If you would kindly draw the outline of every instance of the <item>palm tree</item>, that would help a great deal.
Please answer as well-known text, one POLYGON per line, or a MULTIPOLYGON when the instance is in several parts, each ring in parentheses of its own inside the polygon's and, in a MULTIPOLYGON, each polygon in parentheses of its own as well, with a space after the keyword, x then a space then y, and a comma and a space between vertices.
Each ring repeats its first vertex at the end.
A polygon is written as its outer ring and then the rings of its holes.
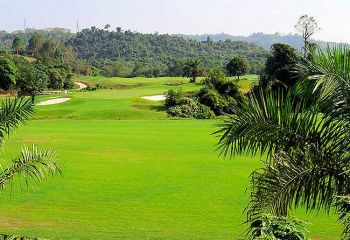
POLYGON ((345 225, 344 234, 349 238, 350 220, 347 214, 350 209, 350 201, 345 201, 350 194, 350 146, 349 95, 345 95, 350 92, 350 53, 343 47, 325 51, 320 50, 314 53, 311 61, 305 60, 299 66, 299 71, 308 78, 303 82, 312 81, 312 93, 317 94, 317 100, 312 107, 308 106, 307 97, 297 98, 290 93, 285 96, 279 92, 262 92, 256 96, 250 95, 246 103, 240 108, 235 107, 231 116, 221 125, 220 130, 215 133, 220 135, 219 148, 224 156, 234 157, 240 154, 244 154, 266 156, 264 167, 253 172, 251 179, 251 187, 250 202, 246 210, 248 222, 254 222, 267 212, 277 216, 287 216, 290 209, 303 206, 309 211, 314 210, 320 210, 331 211, 335 200, 339 195, 344 197, 338 198, 336 211, 341 214, 340 219, 345 225))
POLYGON ((188 60, 185 64, 183 70, 183 74, 181 74, 185 77, 187 77, 191 78, 190 83, 194 83, 196 82, 196 78, 199 77, 202 72, 202 69, 201 69, 199 60, 195 59, 196 60, 188 60))
MULTIPOLYGON (((20 176, 21 179, 24 179, 26 186, 32 181, 39 183, 46 179, 49 176, 61 174, 62 170, 61 165, 55 161, 55 153, 50 150, 44 150, 34 145, 31 147, 23 147, 20 154, 13 160, 11 164, 8 164, 5 168, 1 167, 0 176, 0 189, 4 190, 8 184, 12 184, 15 176, 20 176)), ((14 100, 7 99, 1 104, 0 115, 0 146, 12 131, 16 129, 19 125, 24 124, 29 120, 29 118, 33 113, 33 107, 30 99, 18 98, 12 99, 14 100)), ((6 237, 10 237, 7 234, 6 237)))
MULTIPOLYGON (((0 189, 5 189, 6 185, 13 180, 15 175, 19 175, 25 179, 25 181, 31 179, 39 182, 45 179, 49 175, 61 174, 61 168, 60 164, 54 161, 55 155, 54 151, 48 150, 44 151, 44 150, 34 145, 31 148, 23 147, 20 155, 11 162, 13 163, 0 172, 0 189)), ((7 99, 1 104, 0 115, 0 145, 2 144, 7 136, 21 124, 25 124, 33 113, 33 108, 30 99, 18 98, 12 99, 14 100, 7 99)))

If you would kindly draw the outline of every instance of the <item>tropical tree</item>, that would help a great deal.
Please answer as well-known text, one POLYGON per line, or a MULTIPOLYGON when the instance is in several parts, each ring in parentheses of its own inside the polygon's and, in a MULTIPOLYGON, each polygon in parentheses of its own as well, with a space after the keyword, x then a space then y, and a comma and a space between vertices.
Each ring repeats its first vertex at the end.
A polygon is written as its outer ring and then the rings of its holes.
POLYGON ((30 64, 23 69, 20 73, 20 75, 17 82, 17 86, 19 87, 19 94, 23 96, 28 94, 31 98, 33 104, 35 100, 35 96, 43 91, 48 85, 48 76, 46 67, 43 65, 38 63, 36 64, 30 64))
POLYGON ((304 85, 304 87, 312 87, 312 93, 317 94, 317 99, 311 107, 307 102, 308 95, 295 97, 295 93, 280 91, 261 91, 258 95, 251 94, 241 108, 233 108, 233 114, 222 124, 220 130, 216 133, 221 136, 219 146, 223 155, 234 157, 240 154, 259 155, 266 155, 264 167, 252 173, 250 202, 247 208, 247 221, 252 223, 260 219, 267 213, 280 217, 288 216, 289 210, 301 206, 305 207, 309 211, 313 210, 330 212, 336 198, 336 210, 340 215, 340 219, 345 225, 344 235, 348 240, 350 225, 349 215, 350 179, 350 123, 348 115, 349 97, 345 95, 350 92, 350 54, 346 48, 341 47, 324 51, 320 50, 314 53, 310 61, 305 59, 298 67, 301 77, 307 78, 302 82, 313 81, 312 85, 304 85))
POLYGON ((288 45, 282 44, 274 44, 271 48, 271 56, 268 57, 266 61, 265 67, 260 75, 259 87, 266 89, 267 88, 272 88, 274 89, 282 87, 286 89, 290 89, 296 84, 297 78, 295 71, 296 66, 300 59, 298 54, 296 50, 288 45))
POLYGON ((194 83, 196 82, 196 78, 199 77, 202 72, 202 68, 201 68, 199 60, 195 59, 193 60, 188 60, 184 65, 183 71, 182 73, 184 77, 188 77, 191 78, 190 83, 194 83))
POLYGON ((45 41, 44 37, 42 35, 36 34, 29 39, 27 48, 27 52, 33 55, 36 55, 41 49, 42 48, 45 41))
POLYGON ((0 87, 4 90, 8 90, 12 85, 16 84, 17 70, 15 65, 14 62, 7 58, 0 56, 0 87))
POLYGON ((12 48, 15 54, 16 52, 17 56, 19 53, 24 51, 25 49, 25 43, 24 39, 18 36, 15 36, 15 37, 12 44, 12 48))
POLYGON ((241 76, 242 76, 248 73, 250 69, 251 68, 247 59, 246 58, 238 57, 234 57, 226 66, 226 70, 229 76, 236 76, 238 79, 239 80, 241 76))

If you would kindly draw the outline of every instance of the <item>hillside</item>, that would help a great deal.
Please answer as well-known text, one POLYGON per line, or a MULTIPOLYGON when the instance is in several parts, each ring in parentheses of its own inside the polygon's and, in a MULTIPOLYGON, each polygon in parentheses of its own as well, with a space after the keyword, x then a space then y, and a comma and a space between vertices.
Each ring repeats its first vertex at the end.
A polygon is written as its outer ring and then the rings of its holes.
POLYGON ((73 37, 75 34, 71 33, 68 29, 60 28, 50 28, 46 29, 42 29, 40 30, 34 29, 26 29, 26 31, 25 32, 21 30, 10 33, 9 33, 5 31, 0 31, 0 50, 7 50, 11 49, 13 38, 14 40, 15 36, 19 36, 25 40, 25 42, 29 42, 28 41, 33 35, 38 34, 46 38, 63 42, 65 42, 69 39, 73 37))
MULTIPOLYGON (((288 34, 284 35, 279 33, 272 34, 258 33, 254 33, 246 37, 244 36, 235 36, 227 34, 222 33, 220 34, 213 34, 193 35, 177 34, 174 36, 179 36, 185 38, 183 39, 188 39, 200 41, 207 41, 208 37, 213 41, 223 41, 227 40, 238 41, 243 41, 251 43, 254 43, 267 50, 269 50, 271 46, 276 43, 281 43, 289 45, 293 47, 298 50, 301 50, 303 46, 303 40, 301 35, 295 34, 288 34)), ((333 42, 317 41, 313 41, 322 47, 324 47, 328 44, 337 44, 333 42)))
POLYGON ((208 42, 204 42, 193 40, 187 40, 180 37, 170 35, 146 34, 128 31, 122 32, 113 32, 92 27, 91 29, 85 29, 77 34, 77 36, 66 43, 72 46, 76 49, 79 58, 91 61, 98 59, 107 59, 115 61, 119 60, 131 63, 139 63, 146 66, 158 67, 161 69, 168 67, 173 64, 175 60, 183 59, 196 58, 200 60, 203 66, 209 68, 225 64, 233 55, 239 55, 247 58, 252 66, 252 72, 257 72, 263 64, 268 54, 268 52, 255 44, 240 41, 208 42))

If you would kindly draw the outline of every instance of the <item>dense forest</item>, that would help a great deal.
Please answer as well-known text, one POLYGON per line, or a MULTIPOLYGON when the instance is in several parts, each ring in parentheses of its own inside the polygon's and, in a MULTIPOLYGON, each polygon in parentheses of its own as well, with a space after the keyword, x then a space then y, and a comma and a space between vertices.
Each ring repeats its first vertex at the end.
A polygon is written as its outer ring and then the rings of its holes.
POLYGON ((86 59, 92 61, 96 59, 109 59, 113 61, 121 60, 130 63, 138 63, 146 67, 158 67, 160 71, 164 71, 167 67, 172 65, 175 60, 182 59, 198 59, 204 67, 209 68, 226 64, 233 56, 238 55, 247 58, 252 68, 251 72, 258 72, 266 58, 268 53, 257 45, 245 42, 227 40, 218 42, 208 41, 204 41, 186 40, 180 37, 168 35, 150 34, 145 34, 128 31, 123 32, 119 31, 113 32, 92 27, 91 29, 85 29, 78 33, 76 37, 71 39, 67 44, 72 46, 76 49, 79 58, 86 59))
POLYGON ((89 75, 94 74, 102 74, 108 76, 142 76, 154 77, 164 75, 168 75, 173 76, 180 75, 179 70, 187 59, 197 59, 204 69, 209 69, 215 66, 223 66, 235 56, 246 58, 251 66, 250 73, 256 73, 260 72, 269 53, 265 50, 255 44, 241 41, 205 41, 187 40, 183 38, 166 34, 162 35, 156 33, 152 34, 144 34, 136 32, 127 31, 123 31, 119 28, 115 31, 109 31, 108 26, 103 29, 92 27, 75 34, 70 33, 64 29, 37 30, 23 31, 12 33, 0 32, 0 49, 4 50, 10 50, 14 37, 20 37, 27 43, 35 35, 40 35, 52 40, 62 42, 68 47, 72 47, 75 51, 77 55, 77 60, 72 68, 78 73, 89 75))
MULTIPOLYGON (((213 41, 223 41, 227 40, 238 41, 242 41, 256 44, 262 47, 267 50, 269 50, 273 44, 280 43, 289 45, 298 50, 301 50, 304 44, 302 36, 298 34, 285 34, 276 33, 272 34, 258 33, 254 33, 248 36, 235 36, 227 34, 222 33, 220 34, 213 34, 191 35, 178 34, 175 36, 179 36, 188 39, 200 41, 205 41, 209 38, 213 41)), ((337 45, 336 43, 332 42, 319 41, 313 40, 309 40, 315 43, 320 47, 324 48, 328 45, 337 45)))

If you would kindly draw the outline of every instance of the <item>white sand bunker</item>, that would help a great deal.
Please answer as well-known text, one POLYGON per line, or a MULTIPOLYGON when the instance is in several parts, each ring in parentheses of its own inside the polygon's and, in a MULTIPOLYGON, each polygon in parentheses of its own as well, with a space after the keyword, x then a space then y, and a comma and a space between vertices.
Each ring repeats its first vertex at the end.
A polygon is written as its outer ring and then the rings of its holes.
POLYGON ((61 103, 71 100, 71 98, 54 98, 56 99, 52 99, 41 102, 35 105, 38 105, 36 106, 52 105, 61 103))
POLYGON ((143 99, 153 101, 162 101, 166 99, 165 95, 157 95, 153 96, 147 96, 141 98, 143 99))

